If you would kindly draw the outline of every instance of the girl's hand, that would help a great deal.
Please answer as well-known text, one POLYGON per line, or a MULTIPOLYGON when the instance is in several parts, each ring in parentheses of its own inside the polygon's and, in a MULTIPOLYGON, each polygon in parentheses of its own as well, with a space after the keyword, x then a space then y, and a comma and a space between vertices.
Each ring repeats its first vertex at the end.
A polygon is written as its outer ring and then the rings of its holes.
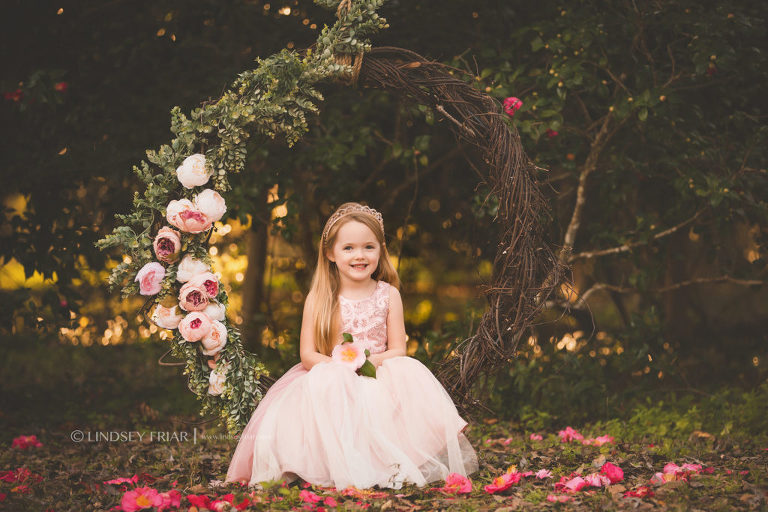
POLYGON ((381 354, 371 354, 368 358, 369 361, 377 368, 382 364, 383 360, 380 355, 381 354))

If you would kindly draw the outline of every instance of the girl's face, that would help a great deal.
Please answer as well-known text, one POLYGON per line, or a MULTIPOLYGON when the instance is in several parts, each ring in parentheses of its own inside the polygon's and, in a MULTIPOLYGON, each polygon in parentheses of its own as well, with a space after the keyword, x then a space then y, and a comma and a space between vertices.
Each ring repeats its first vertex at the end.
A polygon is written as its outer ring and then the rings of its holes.
POLYGON ((342 281, 349 284, 362 282, 368 280, 377 269, 381 252, 381 247, 375 235, 368 226, 358 221, 350 220, 339 228, 334 245, 326 255, 330 261, 335 262, 339 271, 342 281))

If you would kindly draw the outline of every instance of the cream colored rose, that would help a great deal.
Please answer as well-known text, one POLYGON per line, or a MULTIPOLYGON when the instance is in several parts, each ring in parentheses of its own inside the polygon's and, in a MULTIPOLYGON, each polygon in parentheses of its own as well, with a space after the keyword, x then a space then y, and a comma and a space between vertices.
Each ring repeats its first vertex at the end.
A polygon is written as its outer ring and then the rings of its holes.
POLYGON ((186 254, 178 265, 176 277, 177 281, 184 283, 188 281, 197 275, 210 271, 209 265, 195 258, 189 254, 186 254))
POLYGON ((185 188, 189 189, 206 184, 211 176, 213 172, 206 169, 206 160, 204 154, 193 154, 185 159, 182 164, 176 171, 178 179, 185 188))
POLYGON ((227 210, 225 200, 219 193, 212 189, 205 189, 195 196, 194 201, 195 207, 213 222, 219 221, 227 210))
POLYGON ((210 331, 201 341, 203 347, 202 349, 202 353, 207 356, 212 356, 222 350, 226 346, 227 340, 227 329, 220 321, 213 321, 212 326, 210 331))
POLYGON ((220 321, 224 321, 226 316, 226 309, 224 305, 219 303, 210 303, 203 312, 212 320, 220 321))
POLYGON ((151 318, 152 322, 159 327, 165 329, 176 329, 181 321, 185 317, 180 312, 178 305, 175 305, 170 308, 166 307, 161 304, 157 304, 151 318))
POLYGON ((216 368, 216 370, 211 371, 209 378, 209 386, 208 393, 212 395, 221 395, 224 390, 224 386, 226 382, 226 366, 222 365, 216 368))

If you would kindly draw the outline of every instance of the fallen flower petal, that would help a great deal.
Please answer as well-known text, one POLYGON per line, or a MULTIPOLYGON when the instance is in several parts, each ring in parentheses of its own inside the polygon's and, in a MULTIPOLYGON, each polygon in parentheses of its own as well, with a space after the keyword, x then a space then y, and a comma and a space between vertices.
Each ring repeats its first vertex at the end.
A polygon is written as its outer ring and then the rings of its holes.
POLYGON ((543 469, 538 471, 535 475, 537 479, 542 479, 551 478, 552 476, 551 471, 546 469, 543 469))
POLYGON ((21 450, 37 447, 41 447, 42 445, 37 438, 36 435, 32 435, 28 436, 23 435, 17 437, 13 439, 12 444, 12 448, 23 449, 21 450))
POLYGON ((563 503, 572 500, 572 496, 562 495, 557 495, 549 494, 546 499, 547 501, 555 503, 563 503))
POLYGON ((606 476, 609 479, 611 484, 614 484, 620 482, 624 479, 624 475, 623 470, 619 467, 607 461, 601 468, 601 474, 606 476))
POLYGON ((634 490, 626 491, 623 496, 624 498, 631 497, 643 498, 646 497, 652 497, 656 494, 647 486, 641 486, 634 490))
POLYGON ((543 436, 539 434, 533 433, 529 435, 530 440, 537 441, 543 440, 543 436))
POLYGON ((569 426, 562 430, 557 433, 562 442, 570 442, 574 440, 580 441, 584 439, 580 433, 569 426))

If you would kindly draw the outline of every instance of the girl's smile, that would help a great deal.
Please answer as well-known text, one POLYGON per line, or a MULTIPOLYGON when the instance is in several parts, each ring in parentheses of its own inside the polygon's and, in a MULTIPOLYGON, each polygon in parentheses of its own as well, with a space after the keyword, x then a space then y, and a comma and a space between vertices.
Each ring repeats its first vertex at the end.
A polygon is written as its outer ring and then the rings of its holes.
POLYGON ((344 288, 355 288, 362 284, 367 286, 367 282, 377 269, 381 252, 381 247, 375 235, 368 226, 360 222, 351 220, 340 227, 334 244, 327 256, 330 261, 335 262, 344 288))

